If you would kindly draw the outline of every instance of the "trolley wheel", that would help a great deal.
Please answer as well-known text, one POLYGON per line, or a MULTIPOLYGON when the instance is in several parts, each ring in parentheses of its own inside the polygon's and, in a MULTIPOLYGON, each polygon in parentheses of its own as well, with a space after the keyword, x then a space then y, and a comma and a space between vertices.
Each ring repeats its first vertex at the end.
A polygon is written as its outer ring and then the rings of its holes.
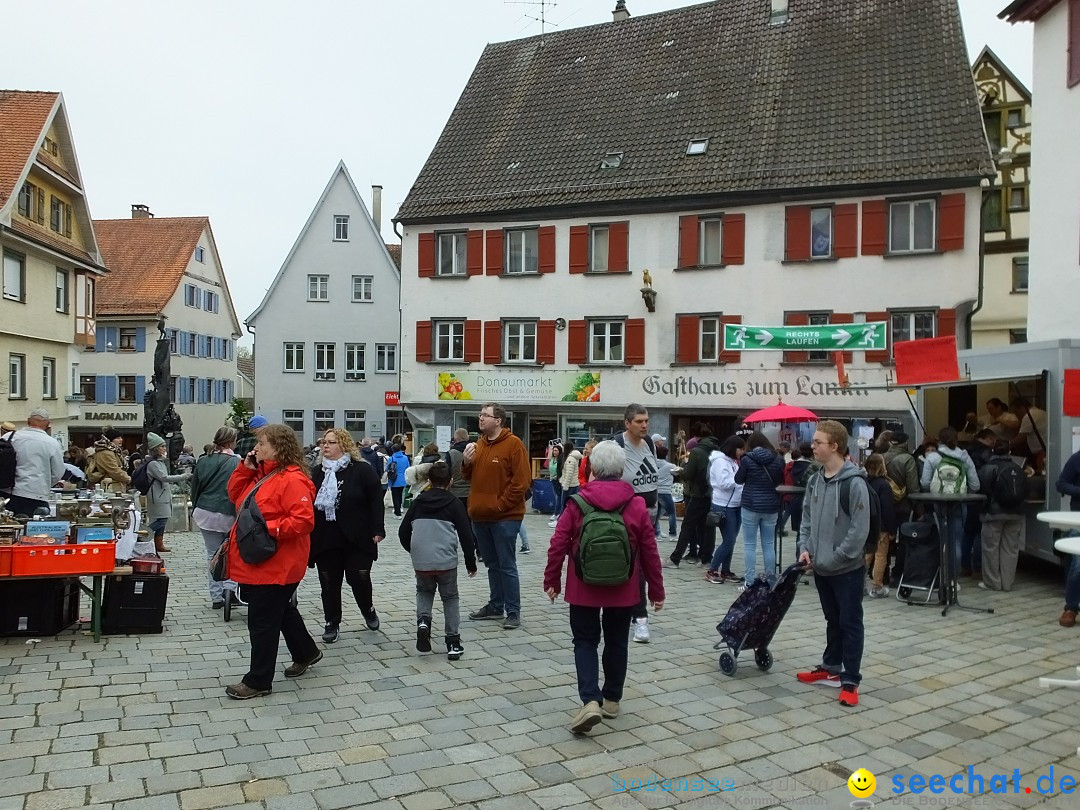
POLYGON ((233 599, 233 593, 231 589, 226 589, 223 610, 223 615, 224 621, 228 622, 231 621, 231 611, 233 599))
POLYGON ((732 676, 735 674, 737 667, 737 660, 729 651, 723 651, 719 657, 719 665, 721 670, 725 675, 732 676))
POLYGON ((911 589, 907 587, 902 587, 898 589, 898 594, 901 599, 908 599, 911 595, 911 589))
POLYGON ((766 648, 755 651, 755 661, 758 667, 762 671, 767 672, 770 670, 773 663, 773 658, 770 651, 766 648))

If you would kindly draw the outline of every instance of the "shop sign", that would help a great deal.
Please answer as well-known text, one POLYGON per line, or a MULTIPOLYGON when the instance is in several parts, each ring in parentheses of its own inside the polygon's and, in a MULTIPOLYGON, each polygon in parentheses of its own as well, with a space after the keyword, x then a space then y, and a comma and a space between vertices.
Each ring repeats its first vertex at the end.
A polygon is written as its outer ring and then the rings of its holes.
POLYGON ((735 351, 760 350, 834 350, 838 349, 855 350, 886 350, 886 324, 882 322, 831 324, 808 326, 753 326, 738 324, 724 324, 724 349, 735 351))
POLYGON ((583 372, 563 370, 519 369, 500 368, 490 372, 465 370, 443 371, 437 373, 435 395, 440 400, 462 400, 497 401, 501 403, 540 403, 563 402, 597 403, 601 401, 601 374, 597 372, 583 372))
POLYGON ((112 422, 132 422, 139 421, 140 414, 135 410, 130 412, 88 412, 84 414, 83 418, 89 421, 112 422))
POLYGON ((725 379, 724 375, 703 379, 691 374, 652 374, 641 379, 641 391, 650 396, 666 396, 674 399, 700 397, 708 397, 722 406, 726 398, 733 405, 744 405, 749 401, 772 397, 783 398, 796 404, 801 399, 822 397, 839 399, 867 397, 871 394, 862 384, 854 382, 847 386, 841 386, 837 381, 816 379, 808 374, 797 375, 793 380, 742 379, 725 379))
POLYGON ((390 407, 397 407, 399 404, 399 391, 385 391, 384 396, 384 405, 390 407))

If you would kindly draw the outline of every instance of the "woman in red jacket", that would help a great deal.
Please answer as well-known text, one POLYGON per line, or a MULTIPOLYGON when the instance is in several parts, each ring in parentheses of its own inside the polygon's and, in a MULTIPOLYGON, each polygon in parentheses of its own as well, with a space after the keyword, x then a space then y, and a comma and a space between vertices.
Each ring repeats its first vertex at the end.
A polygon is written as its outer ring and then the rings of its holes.
POLYGON ((307 630, 292 598, 307 569, 314 518, 313 505, 316 492, 308 474, 303 452, 292 429, 278 423, 260 429, 256 446, 235 469, 228 483, 228 495, 237 508, 238 522, 248 496, 254 490, 253 500, 265 523, 266 533, 278 543, 276 553, 258 564, 245 562, 237 545, 235 525, 231 533, 228 554, 228 576, 240 585, 242 598, 246 601, 251 649, 250 669, 241 682, 226 688, 228 697, 241 700, 271 693, 276 665, 279 635, 283 635, 294 662, 284 670, 285 677, 299 677, 322 658, 323 654, 307 630))

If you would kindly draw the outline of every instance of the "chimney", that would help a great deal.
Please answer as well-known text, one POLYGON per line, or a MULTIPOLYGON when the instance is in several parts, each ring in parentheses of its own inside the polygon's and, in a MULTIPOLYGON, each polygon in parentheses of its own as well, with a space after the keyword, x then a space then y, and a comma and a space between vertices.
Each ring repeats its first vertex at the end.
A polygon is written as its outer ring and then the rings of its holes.
POLYGON ((380 185, 372 185, 372 204, 371 215, 377 231, 381 232, 381 211, 382 193, 383 187, 380 185))
POLYGON ((148 206, 144 204, 132 204, 131 209, 131 219, 149 219, 154 217, 148 206))
POLYGON ((631 15, 627 9, 625 0, 617 0, 616 7, 612 12, 613 20, 617 22, 628 19, 631 15))

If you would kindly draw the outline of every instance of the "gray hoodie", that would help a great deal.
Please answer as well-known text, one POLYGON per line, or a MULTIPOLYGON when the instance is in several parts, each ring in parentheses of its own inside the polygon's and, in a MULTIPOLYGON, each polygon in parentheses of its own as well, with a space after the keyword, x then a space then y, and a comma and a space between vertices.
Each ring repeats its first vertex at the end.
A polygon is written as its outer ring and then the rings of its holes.
POLYGON ((798 553, 809 552, 814 572, 823 575, 836 575, 850 572, 864 565, 864 549, 870 525, 870 503, 864 470, 846 460, 839 472, 830 479, 817 472, 810 477, 804 499, 802 519, 797 546, 798 553), (849 478, 861 478, 862 482, 852 480, 850 486, 849 499, 850 517, 842 508, 840 500, 841 481, 849 478))

